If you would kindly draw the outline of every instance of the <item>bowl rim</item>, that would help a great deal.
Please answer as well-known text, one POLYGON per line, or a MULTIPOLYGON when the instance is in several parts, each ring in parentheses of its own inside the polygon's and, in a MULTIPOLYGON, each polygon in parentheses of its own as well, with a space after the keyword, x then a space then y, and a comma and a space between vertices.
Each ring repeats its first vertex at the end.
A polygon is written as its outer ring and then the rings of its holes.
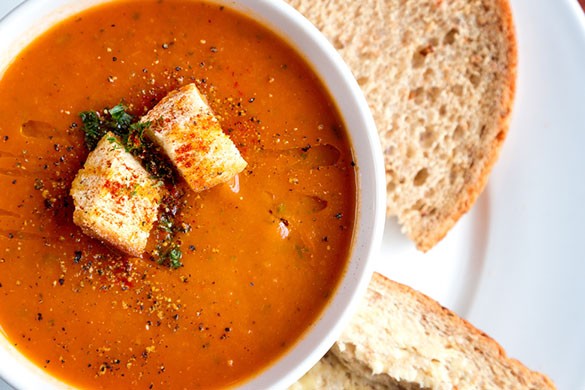
MULTIPOLYGON (((385 215, 386 199, 384 161, 375 123, 365 98, 357 82, 341 56, 319 30, 290 5, 281 0, 203 0, 223 5, 240 12, 257 21, 282 38, 305 60, 327 90, 344 122, 357 164, 356 177, 356 188, 358 192, 357 211, 350 259, 345 272, 330 302, 325 307, 314 325, 282 355, 262 370, 238 384, 243 389, 272 388, 286 388, 297 380, 315 364, 333 344, 356 309, 358 301, 364 294, 373 272, 374 259, 381 246, 385 215)), ((95 5, 112 2, 117 0, 55 0, 48 2, 41 0, 26 0, 0 19, 0 77, 19 53, 36 38, 60 21, 95 5)), ((4 362, 0 367, 0 378, 18 388, 42 387, 63 388, 64 383, 51 376, 35 365, 7 341, 0 324, 0 360, 4 362)))

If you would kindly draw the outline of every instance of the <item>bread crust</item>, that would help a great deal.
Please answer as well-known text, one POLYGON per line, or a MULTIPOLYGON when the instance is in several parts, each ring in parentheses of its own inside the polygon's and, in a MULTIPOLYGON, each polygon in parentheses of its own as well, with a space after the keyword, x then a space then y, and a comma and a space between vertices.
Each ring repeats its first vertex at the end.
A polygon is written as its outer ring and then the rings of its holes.
POLYGON ((348 367, 358 367, 362 375, 370 376, 383 375, 404 382, 435 389, 449 389, 480 388, 555 389, 555 385, 547 376, 529 369, 517 360, 508 357, 503 348, 493 339, 431 298, 405 285, 393 281, 376 272, 370 283, 363 305, 332 349, 333 354, 348 367), (405 369, 402 361, 388 361, 397 352, 389 350, 397 348, 405 362, 418 365, 414 374, 405 369), (373 316, 377 317, 379 331, 374 334, 367 332, 364 322, 373 316), (441 341, 436 344, 431 343, 435 338, 441 341))
POLYGON ((398 219, 404 233, 424 252, 434 247, 472 206, 483 191, 507 135, 515 91, 517 59, 516 39, 509 0, 466 0, 405 2, 397 0, 365 0, 361 2, 347 2, 340 0, 328 0, 317 3, 313 0, 287 0, 321 29, 339 51, 354 73, 368 100, 376 121, 385 157, 387 180, 387 215, 398 219), (353 18, 351 24, 344 23, 349 15, 353 18))
POLYGON ((503 348, 489 336, 431 298, 409 287, 393 281, 375 272, 360 307, 338 340, 322 360, 291 388, 298 389, 330 388, 335 389, 488 389, 555 389, 555 385, 547 376, 529 369, 517 360, 508 357, 503 348))
POLYGON ((425 252, 431 249, 446 236, 449 231, 462 216, 468 212, 486 187, 490 174, 499 156, 504 142, 508 134, 516 90, 518 53, 517 42, 511 7, 508 0, 499 0, 499 7, 501 11, 504 29, 508 46, 506 56, 508 60, 507 75, 503 82, 504 88, 499 116, 498 132, 490 149, 483 168, 475 179, 471 179, 461 196, 455 200, 455 207, 453 212, 445 218, 433 229, 411 238, 415 241, 418 250, 425 252))

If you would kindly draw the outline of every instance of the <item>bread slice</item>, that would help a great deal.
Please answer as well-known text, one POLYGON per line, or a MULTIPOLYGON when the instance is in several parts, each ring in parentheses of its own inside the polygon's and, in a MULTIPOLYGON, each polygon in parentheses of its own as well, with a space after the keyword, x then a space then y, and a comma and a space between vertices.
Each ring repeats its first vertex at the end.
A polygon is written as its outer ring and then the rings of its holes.
POLYGON ((133 256, 140 256, 144 251, 150 232, 157 217, 157 212, 163 193, 160 183, 153 179, 134 157, 124 149, 119 138, 110 132, 103 137, 93 151, 89 154, 84 166, 76 175, 70 191, 75 207, 73 218, 75 224, 81 227, 82 231, 86 234, 99 239, 133 256))
POLYGON ((515 88, 517 54, 515 36, 508 0, 370 0, 356 1, 334 0, 288 0, 326 35, 348 63, 365 94, 377 124, 385 156, 388 200, 386 213, 397 218, 404 231, 421 251, 427 251, 440 241, 460 217, 467 212, 483 189, 507 133, 515 88))
POLYGON ((508 357, 502 347, 484 333, 428 297, 408 287, 392 281, 379 274, 374 274, 363 302, 349 324, 323 361, 293 387, 310 389, 321 388, 335 389, 370 388, 410 389, 415 388, 444 389, 555 389, 553 382, 544 375, 530 370, 519 362, 508 357), (307 383, 319 386, 303 385, 307 383))
MULTIPOLYGON (((316 365, 297 382, 290 386, 288 390, 316 390, 320 389, 337 390, 368 389, 366 390, 405 389, 400 387, 388 386, 382 383, 378 383, 372 378, 362 375, 357 372, 352 372, 351 368, 346 367, 332 352, 328 352, 316 365)), ((416 386, 415 389, 420 387, 416 386)))
POLYGON ((218 121, 204 98, 199 92, 195 84, 188 84, 180 89, 170 93, 142 118, 141 122, 151 122, 146 134, 160 146, 192 189, 197 192, 208 189, 218 184, 226 182, 242 171, 247 164, 230 138, 224 134, 218 121))

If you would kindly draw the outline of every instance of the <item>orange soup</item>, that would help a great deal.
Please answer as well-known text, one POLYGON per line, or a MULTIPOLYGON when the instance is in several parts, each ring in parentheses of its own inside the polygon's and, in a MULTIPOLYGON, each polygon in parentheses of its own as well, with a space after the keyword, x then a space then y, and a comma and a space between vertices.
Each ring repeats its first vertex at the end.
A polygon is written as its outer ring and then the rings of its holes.
POLYGON ((201 2, 144 0, 115 2, 93 8, 57 24, 18 55, 0 80, 0 329, 16 348, 53 376, 80 388, 205 388, 235 385, 262 371, 302 337, 322 312, 345 270, 352 241, 356 208, 355 166, 344 126, 326 90, 302 58, 279 37, 254 21, 227 8, 201 2), (195 82, 220 120, 223 129, 249 164, 236 180, 193 194, 182 180, 169 189, 179 194, 177 205, 165 204, 182 228, 175 235, 182 252, 182 266, 175 269, 153 261, 147 252, 141 258, 129 257, 83 234, 72 222, 73 204, 69 193, 72 181, 87 157, 79 112, 102 109, 123 103, 136 118, 148 112, 168 92, 195 82))

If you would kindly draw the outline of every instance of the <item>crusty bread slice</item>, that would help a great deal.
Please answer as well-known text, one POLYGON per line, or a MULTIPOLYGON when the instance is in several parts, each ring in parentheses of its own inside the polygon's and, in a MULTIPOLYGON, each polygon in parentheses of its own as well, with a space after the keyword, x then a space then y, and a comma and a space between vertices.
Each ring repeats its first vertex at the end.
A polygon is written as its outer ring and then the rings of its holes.
POLYGON ((192 189, 197 192, 208 189, 218 184, 227 182, 246 167, 247 163, 241 156, 237 148, 228 136, 223 133, 219 122, 208 105, 205 99, 194 84, 190 84, 170 93, 142 118, 141 122, 151 122, 146 134, 161 147, 182 176, 192 189))
POLYGON ((385 156, 388 200, 387 211, 390 216, 396 216, 404 231, 421 251, 427 251, 440 241, 455 223, 471 206, 481 192, 506 136, 515 87, 517 52, 510 8, 507 0, 370 0, 356 1, 334 0, 288 0, 326 35, 348 63, 365 94, 376 120, 385 156))
POLYGON ((99 142, 95 149, 89 154, 84 166, 76 175, 70 191, 75 207, 73 217, 74 222, 86 234, 99 239, 133 256, 140 256, 144 251, 150 232, 157 217, 157 211, 164 191, 159 185, 130 153, 126 151, 120 139, 112 133, 107 133, 99 142))
POLYGON ((323 388, 333 389, 364 388, 390 388, 405 389, 418 388, 441 389, 555 389, 553 382, 544 375, 530 370, 519 362, 508 357, 502 347, 488 336, 430 298, 408 287, 392 281, 379 274, 374 274, 362 304, 343 333, 323 361, 293 387, 310 389, 323 388))
POLYGON ((346 367, 332 352, 328 352, 319 362, 297 382, 290 386, 289 390, 317 390, 321 389, 336 390, 366 389, 379 390, 389 388, 381 384, 373 381, 357 372, 352 372, 351 368, 346 367))

